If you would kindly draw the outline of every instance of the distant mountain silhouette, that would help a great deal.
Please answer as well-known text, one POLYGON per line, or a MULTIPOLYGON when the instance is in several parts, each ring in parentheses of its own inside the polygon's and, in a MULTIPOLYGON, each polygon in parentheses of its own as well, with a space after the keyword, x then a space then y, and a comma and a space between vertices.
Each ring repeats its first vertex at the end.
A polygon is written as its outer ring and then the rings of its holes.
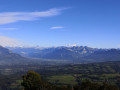
POLYGON ((26 57, 37 58, 48 59, 63 60, 72 60, 74 62, 78 62, 82 63, 87 62, 96 62, 111 61, 119 61, 120 59, 120 50, 118 49, 102 49, 92 48, 85 46, 75 46, 69 47, 61 46, 63 47, 59 47, 45 48, 40 49, 38 48, 34 48, 14 47, 15 48, 9 47, 9 49, 15 53, 17 53, 21 55, 26 57))

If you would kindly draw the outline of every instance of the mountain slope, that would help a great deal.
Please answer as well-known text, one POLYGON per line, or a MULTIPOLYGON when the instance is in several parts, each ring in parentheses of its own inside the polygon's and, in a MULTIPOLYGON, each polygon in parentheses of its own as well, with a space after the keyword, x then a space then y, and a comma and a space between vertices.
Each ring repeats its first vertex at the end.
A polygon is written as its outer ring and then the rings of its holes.
POLYGON ((118 49, 109 49, 107 50, 97 51, 83 58, 85 59, 89 60, 88 59, 99 62, 106 61, 120 61, 120 50, 118 49))
POLYGON ((57 47, 53 48, 55 47, 51 48, 45 48, 41 49, 37 48, 21 48, 17 47, 15 48, 9 47, 9 49, 16 53, 17 53, 23 56, 35 58, 39 58, 52 59, 71 59, 76 58, 76 59, 82 56, 88 55, 98 50, 99 49, 92 48, 85 46, 86 47, 80 46, 76 46, 78 47, 57 47))
POLYGON ((23 57, 18 54, 13 53, 9 50, 8 49, 1 46, 0 47, 0 65, 9 64, 18 64, 22 63, 27 62, 28 59, 24 57, 23 57))
POLYGON ((92 48, 85 46, 79 46, 67 47, 61 46, 63 47, 59 47, 45 48, 40 49, 38 48, 19 48, 21 47, 11 48, 9 46, 9 49, 16 53, 17 53, 23 56, 34 58, 50 59, 61 60, 66 60, 71 61, 75 63, 82 63, 97 62, 112 61, 120 61, 120 50, 118 49, 102 49, 92 48))

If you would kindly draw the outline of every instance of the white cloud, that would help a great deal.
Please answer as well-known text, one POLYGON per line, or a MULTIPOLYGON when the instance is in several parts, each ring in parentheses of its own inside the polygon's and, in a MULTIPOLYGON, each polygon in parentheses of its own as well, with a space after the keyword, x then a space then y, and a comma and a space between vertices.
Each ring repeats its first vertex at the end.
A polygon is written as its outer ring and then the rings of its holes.
POLYGON ((61 11, 69 8, 53 8, 46 11, 36 12, 6 12, 0 13, 0 24, 3 24, 14 23, 18 21, 25 21, 38 20, 36 19, 46 17, 55 16, 61 14, 61 11))
POLYGON ((63 27, 52 27, 49 29, 61 29, 65 27, 63 27))
POLYGON ((22 44, 23 43, 18 40, 11 38, 3 36, 0 36, 0 45, 3 46, 11 46, 9 47, 21 46, 22 44))

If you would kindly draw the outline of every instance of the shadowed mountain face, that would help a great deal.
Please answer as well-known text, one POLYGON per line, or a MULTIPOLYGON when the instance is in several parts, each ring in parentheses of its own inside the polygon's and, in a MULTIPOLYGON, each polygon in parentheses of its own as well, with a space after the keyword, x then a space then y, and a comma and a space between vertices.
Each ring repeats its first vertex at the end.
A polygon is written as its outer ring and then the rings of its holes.
POLYGON ((11 65, 12 64, 16 64, 20 63, 27 62, 27 59, 19 55, 20 54, 13 53, 8 49, 1 46, 0 47, 0 65, 7 64, 11 65))
POLYGON ((42 49, 36 48, 27 48, 13 47, 15 48, 9 47, 9 49, 15 53, 17 53, 23 56, 33 58, 39 58, 48 59, 63 60, 70 60, 74 62, 78 62, 82 63, 86 62, 84 63, 91 62, 96 62, 111 61, 119 61, 120 59, 120 50, 118 49, 102 49, 92 48, 85 46, 86 47, 82 46, 75 46, 71 47, 63 47, 43 48, 42 49))
POLYGON ((110 50, 105 50, 97 51, 83 58, 85 59, 89 59, 94 61, 98 61, 96 62, 101 61, 120 61, 120 50, 116 49, 108 49, 110 50))
POLYGON ((76 58, 77 60, 77 58, 85 56, 90 54, 93 53, 99 49, 95 49, 91 48, 84 46, 86 47, 80 46, 76 46, 78 47, 63 47, 49 48, 40 49, 34 48, 21 48, 17 47, 15 48, 11 48, 9 47, 10 50, 23 56, 35 58, 39 58, 52 59, 72 59, 76 58))

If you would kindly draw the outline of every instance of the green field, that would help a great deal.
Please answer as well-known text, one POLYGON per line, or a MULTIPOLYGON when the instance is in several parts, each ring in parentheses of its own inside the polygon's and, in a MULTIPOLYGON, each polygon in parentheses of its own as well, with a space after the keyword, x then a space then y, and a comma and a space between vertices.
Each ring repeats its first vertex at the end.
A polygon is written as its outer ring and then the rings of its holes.
POLYGON ((52 76, 48 77, 48 81, 51 83, 60 84, 69 84, 74 85, 78 83, 75 81, 75 77, 71 75, 54 75, 56 76, 52 76))

